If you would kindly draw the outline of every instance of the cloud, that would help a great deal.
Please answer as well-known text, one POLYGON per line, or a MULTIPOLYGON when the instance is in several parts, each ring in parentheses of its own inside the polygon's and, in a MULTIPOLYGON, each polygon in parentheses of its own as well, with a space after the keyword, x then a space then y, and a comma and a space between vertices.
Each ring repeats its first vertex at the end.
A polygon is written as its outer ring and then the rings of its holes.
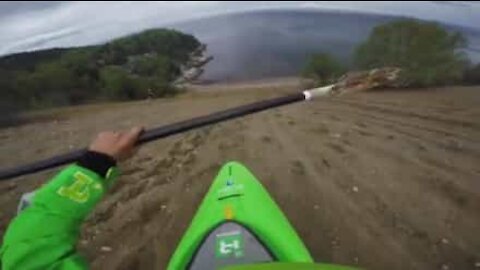
POLYGON ((48 9, 57 6, 64 4, 65 2, 60 1, 56 2, 36 1, 6 1, 0 3, 0 18, 9 16, 9 15, 31 11, 48 9))
POLYGON ((154 27, 158 27, 192 19, 227 13, 255 10, 300 8, 301 9, 340 10, 366 12, 389 15, 402 15, 478 28, 480 24, 480 5, 470 2, 463 2, 459 4, 428 2, 360 2, 351 1, 337 2, 315 1, 301 1, 271 2, 267 1, 245 2, 206 1, 202 2, 188 1, 170 2, 166 1, 148 2, 128 1, 130 2, 0 2, 0 55, 43 48, 77 46, 101 43, 116 37, 154 27))
POLYGON ((64 28, 56 31, 48 32, 43 33, 29 37, 24 38, 19 40, 4 47, 5 52, 13 49, 22 51, 25 50, 35 50, 44 48, 49 46, 49 44, 54 43, 58 40, 64 39, 64 38, 81 34, 83 32, 79 29, 71 28, 64 28))
POLYGON ((461 1, 431 1, 437 4, 450 5, 450 6, 459 7, 469 8, 470 7, 470 3, 461 1))

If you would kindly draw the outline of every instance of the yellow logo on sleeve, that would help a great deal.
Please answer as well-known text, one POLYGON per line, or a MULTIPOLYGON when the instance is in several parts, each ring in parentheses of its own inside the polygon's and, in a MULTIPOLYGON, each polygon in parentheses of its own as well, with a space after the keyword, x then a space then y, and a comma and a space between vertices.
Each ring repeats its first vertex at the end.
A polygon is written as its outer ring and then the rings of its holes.
MULTIPOLYGON (((78 203, 83 203, 87 202, 90 196, 90 188, 93 183, 94 185, 94 180, 87 175, 79 171, 73 175, 75 181, 69 186, 63 186, 58 189, 57 193, 61 196, 68 198, 78 203)), ((98 189, 98 185, 95 185, 94 188, 98 189)))

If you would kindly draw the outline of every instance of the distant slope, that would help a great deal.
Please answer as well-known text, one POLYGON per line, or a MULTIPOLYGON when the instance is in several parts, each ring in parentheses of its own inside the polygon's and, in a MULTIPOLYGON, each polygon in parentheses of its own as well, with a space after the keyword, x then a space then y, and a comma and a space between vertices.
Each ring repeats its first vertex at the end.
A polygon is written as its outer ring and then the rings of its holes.
MULTIPOLYGON (((290 11, 262 11, 224 15, 187 22, 170 26, 176 29, 193 34, 208 45, 208 52, 215 58, 206 68, 203 78, 208 81, 223 81, 260 79, 268 77, 278 77, 296 75, 305 62, 308 55, 319 51, 323 51, 333 55, 348 63, 351 55, 356 46, 367 37, 374 26, 401 18, 398 17, 356 13, 325 11, 290 11)), ((462 32, 471 43, 470 48, 480 48, 480 32, 473 29, 455 26, 445 26, 449 29, 462 32)), ((473 61, 480 61, 480 54, 473 51, 468 52, 473 61)))
POLYGON ((100 99, 105 100, 126 100, 144 98, 151 96, 162 96, 172 94, 175 89, 170 86, 182 73, 183 68, 188 68, 192 59, 203 52, 201 44, 194 36, 167 29, 154 29, 114 40, 103 45, 64 49, 54 49, 16 54, 0 58, 0 82, 1 96, 0 107, 2 112, 28 108, 38 108, 78 104, 100 99))
POLYGON ((12 70, 17 70, 21 69, 26 70, 33 70, 35 66, 39 63, 43 61, 48 61, 59 58, 64 52, 70 50, 65 48, 52 48, 54 49, 49 49, 33 52, 17 53, 6 56, 0 58, 0 68, 12 70))
POLYGON ((154 53, 168 56, 175 61, 184 61, 188 59, 188 54, 195 50, 201 44, 195 37, 177 31, 166 29, 153 29, 116 39, 106 43, 94 46, 84 46, 76 48, 57 48, 28 52, 14 54, 0 57, 0 68, 7 69, 22 70, 32 68, 39 63, 58 60, 66 53, 70 53, 78 51, 87 52, 98 62, 102 62, 106 65, 113 64, 122 64, 126 63, 129 56, 140 55, 147 53, 154 53))

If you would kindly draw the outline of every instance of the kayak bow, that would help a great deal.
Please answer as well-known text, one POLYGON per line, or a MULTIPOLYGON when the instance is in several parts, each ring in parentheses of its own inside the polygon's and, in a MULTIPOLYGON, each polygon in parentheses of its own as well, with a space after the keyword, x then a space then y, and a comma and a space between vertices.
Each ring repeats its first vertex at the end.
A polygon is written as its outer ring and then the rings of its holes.
POLYGON ((294 229, 285 216, 261 184, 246 167, 237 162, 229 162, 222 167, 210 188, 172 257, 168 266, 168 270, 185 269, 216 269, 230 265, 272 262, 299 262, 312 263, 313 259, 294 229))

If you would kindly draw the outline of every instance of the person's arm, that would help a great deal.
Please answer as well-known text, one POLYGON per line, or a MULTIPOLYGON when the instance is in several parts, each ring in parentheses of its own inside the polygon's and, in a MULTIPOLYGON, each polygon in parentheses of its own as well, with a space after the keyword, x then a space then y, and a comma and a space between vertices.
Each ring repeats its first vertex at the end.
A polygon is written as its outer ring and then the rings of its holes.
POLYGON ((89 151, 74 165, 69 166, 58 174, 49 182, 36 191, 31 204, 14 218, 6 231, 0 252, 1 260, 1 269, 86 269, 88 264, 76 253, 75 246, 78 240, 80 228, 83 221, 94 208, 116 177, 115 165, 117 160, 125 159, 131 155, 136 141, 142 129, 137 127, 126 133, 105 132, 100 134, 89 147, 89 151))

